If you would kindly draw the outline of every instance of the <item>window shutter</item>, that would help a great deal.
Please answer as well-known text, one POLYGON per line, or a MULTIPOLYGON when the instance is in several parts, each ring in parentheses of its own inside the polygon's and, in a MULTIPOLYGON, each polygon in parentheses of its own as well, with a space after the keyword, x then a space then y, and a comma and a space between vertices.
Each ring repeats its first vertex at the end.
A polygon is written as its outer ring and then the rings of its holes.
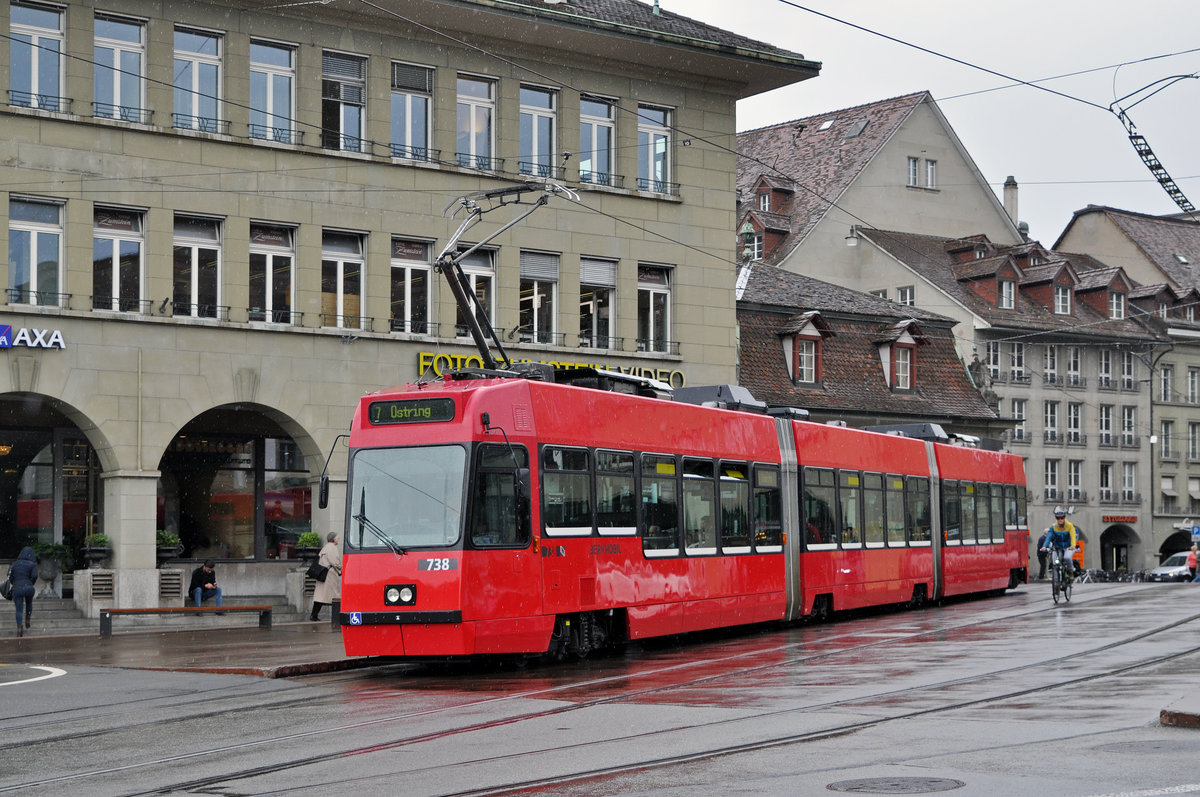
POLYGON ((557 281, 559 277, 559 256, 545 253, 522 251, 520 255, 520 276, 528 278, 551 281, 557 281))
POLYGON ((581 258, 580 267, 580 280, 581 284, 606 287, 616 287, 616 262, 589 258, 581 258))
POLYGON ((360 81, 365 80, 365 70, 366 60, 359 57, 323 52, 322 71, 324 76, 360 81))
POLYGON ((400 63, 392 63, 392 77, 391 81, 393 90, 408 90, 432 93, 433 89, 433 80, 434 70, 430 68, 400 63))

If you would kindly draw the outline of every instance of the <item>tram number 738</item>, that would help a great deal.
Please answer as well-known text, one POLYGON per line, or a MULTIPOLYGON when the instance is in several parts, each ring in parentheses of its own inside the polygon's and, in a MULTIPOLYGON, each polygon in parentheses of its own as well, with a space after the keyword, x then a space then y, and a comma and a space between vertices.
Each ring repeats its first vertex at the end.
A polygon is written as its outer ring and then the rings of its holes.
POLYGON ((458 569, 458 559, 442 557, 440 558, 423 558, 418 561, 418 571, 446 571, 458 569))

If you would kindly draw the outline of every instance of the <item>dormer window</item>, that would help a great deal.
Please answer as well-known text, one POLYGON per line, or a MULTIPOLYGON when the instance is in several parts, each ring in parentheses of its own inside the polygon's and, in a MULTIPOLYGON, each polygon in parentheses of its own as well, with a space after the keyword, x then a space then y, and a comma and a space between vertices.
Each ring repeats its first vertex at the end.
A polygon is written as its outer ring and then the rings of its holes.
POLYGON ((1123 292, 1113 291, 1109 295, 1109 318, 1115 320, 1125 319, 1125 295, 1123 292))
POLYGON ((821 360, 820 356, 821 341, 819 337, 810 338, 797 335, 794 341, 793 354, 793 378, 795 382, 800 383, 815 384, 819 379, 821 360))
POLYGON ((917 348, 928 343, 914 321, 910 320, 900 322, 889 329, 883 338, 876 341, 887 384, 894 391, 911 391, 916 389, 917 364, 916 359, 917 348))
POLYGON ((980 246, 975 248, 974 252, 974 256, 976 260, 983 259, 987 256, 987 251, 985 247, 980 246))
POLYGON ((1070 315, 1072 311, 1071 301, 1072 295, 1070 286, 1055 286, 1054 291, 1054 313, 1060 315, 1070 315))
POLYGON ((1158 314, 1161 319, 1166 319, 1168 315, 1168 306, 1166 302, 1158 302, 1158 314))
POLYGON ((998 306, 1002 309, 1013 309, 1015 306, 1015 281, 1008 279, 1003 279, 999 281, 999 297, 998 306))
POLYGON ((895 390, 912 390, 915 380, 915 346, 896 344, 893 348, 893 378, 892 385, 895 390))
POLYGON ((780 332, 790 378, 794 384, 805 386, 816 386, 823 377, 823 340, 833 334, 826 323, 817 311, 809 311, 794 319, 795 323, 780 332))
POLYGON ((1185 316, 1187 321, 1192 322, 1196 321, 1195 309, 1195 305, 1188 305, 1185 310, 1185 316))
POLYGON ((770 192, 764 192, 758 195, 758 210, 768 212, 771 210, 771 197, 770 192))
POLYGON ((1040 264, 1041 260, 1040 256, 1036 253, 1031 253, 1029 257, 1029 266, 1036 266, 1040 264))

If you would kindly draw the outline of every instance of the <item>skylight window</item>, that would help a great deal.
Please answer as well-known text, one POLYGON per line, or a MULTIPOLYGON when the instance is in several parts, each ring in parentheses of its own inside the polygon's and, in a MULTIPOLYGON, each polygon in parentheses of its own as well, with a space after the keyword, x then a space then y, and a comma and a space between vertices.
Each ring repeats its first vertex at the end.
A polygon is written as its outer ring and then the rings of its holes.
POLYGON ((1180 263, 1185 265, 1189 264, 1188 258, 1182 254, 1178 253, 1175 253, 1174 256, 1178 261, 1180 263))
POLYGON ((836 117, 832 117, 823 121, 818 128, 818 131, 825 131, 831 128, 835 121, 836 121, 836 117))
POLYGON ((846 139, 851 139, 860 135, 869 123, 869 119, 864 119, 854 122, 847 131, 844 137, 846 139))

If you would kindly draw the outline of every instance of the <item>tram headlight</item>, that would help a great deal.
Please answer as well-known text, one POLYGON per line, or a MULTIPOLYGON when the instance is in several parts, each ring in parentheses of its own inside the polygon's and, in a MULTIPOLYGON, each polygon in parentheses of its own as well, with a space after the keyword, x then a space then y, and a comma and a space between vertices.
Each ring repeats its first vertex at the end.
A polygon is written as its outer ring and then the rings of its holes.
POLYGON ((416 598, 416 585, 386 585, 385 591, 384 601, 386 605, 414 605, 416 598))

